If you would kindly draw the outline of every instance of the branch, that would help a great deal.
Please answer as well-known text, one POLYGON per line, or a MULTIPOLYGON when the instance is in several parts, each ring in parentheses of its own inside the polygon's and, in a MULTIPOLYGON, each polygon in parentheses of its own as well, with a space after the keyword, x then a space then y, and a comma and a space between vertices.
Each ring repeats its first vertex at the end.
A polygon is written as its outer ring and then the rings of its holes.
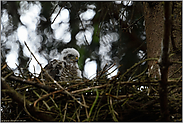
POLYGON ((34 108, 32 105, 33 103, 26 99, 24 99, 24 96, 23 96, 16 91, 7 84, 4 78, 1 78, 1 84, 2 82, 1 86, 2 84, 2 89, 5 89, 9 91, 6 91, 6 95, 7 94, 15 101, 21 106, 25 108, 26 106, 26 108, 31 114, 33 116, 44 121, 54 121, 53 117, 49 115, 47 115, 47 114, 43 112, 44 113, 38 112, 39 109, 38 108, 34 108))
MULTIPOLYGON (((60 13, 62 8, 62 6, 54 19, 51 23, 52 25, 60 13)), ((56 5, 55 9, 57 7, 56 5)))
POLYGON ((19 82, 24 83, 35 86, 36 87, 38 87, 43 89, 47 91, 55 91, 55 88, 41 84, 40 84, 36 82, 25 80, 15 76, 11 76, 9 77, 8 78, 8 79, 19 82))
POLYGON ((127 71, 123 74, 121 76, 120 80, 122 80, 125 75, 137 66, 143 63, 143 62, 150 61, 158 61, 158 58, 149 58, 147 59, 146 59, 134 64, 131 68, 127 69, 127 71))
POLYGON ((168 54, 169 52, 169 46, 171 31, 171 2, 164 2, 164 8, 165 18, 164 27, 163 44, 161 54, 159 61, 159 63, 161 74, 160 88, 159 90, 160 98, 161 114, 162 115, 161 120, 164 121, 170 121, 169 114, 168 105, 167 92, 168 94, 167 86, 168 70, 168 68, 170 65, 168 54))

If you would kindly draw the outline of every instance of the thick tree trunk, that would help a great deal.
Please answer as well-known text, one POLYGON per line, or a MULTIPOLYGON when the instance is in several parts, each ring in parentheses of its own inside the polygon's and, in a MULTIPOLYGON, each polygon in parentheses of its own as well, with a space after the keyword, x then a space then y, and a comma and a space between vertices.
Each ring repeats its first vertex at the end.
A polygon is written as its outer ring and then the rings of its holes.
MULTIPOLYGON (((170 61, 182 61, 182 2, 180 1, 175 1, 177 2, 172 2, 172 18, 171 35, 170 52, 173 55, 170 57, 170 61)), ((182 64, 174 64, 169 67, 169 71, 168 76, 171 78, 177 78, 182 76, 182 64), (176 73, 174 72, 178 70, 179 68, 180 70, 176 73)))
MULTIPOLYGON (((164 15, 162 2, 144 2, 144 14, 145 24, 146 32, 147 50, 147 58, 159 58, 161 53, 161 43, 163 39, 163 35, 164 31, 163 27, 164 23, 164 15)), ((152 61, 148 62, 148 64, 149 72, 151 76, 151 77, 156 78, 160 78, 160 73, 159 66, 155 61, 152 61)))
POLYGON ((144 2, 144 14, 146 30, 147 52, 147 57, 150 58, 160 58, 159 63, 159 64, 153 61, 148 62, 149 74, 150 74, 152 78, 161 79, 159 91, 160 97, 161 112, 162 116, 161 117, 161 121, 170 121, 169 113, 168 108, 168 96, 167 85, 167 81, 169 77, 181 77, 181 70, 175 73, 180 67, 181 69, 181 64, 174 64, 169 67, 171 61, 182 61, 181 53, 182 45, 181 40, 182 42, 182 31, 179 25, 182 25, 182 20, 181 16, 182 14, 180 10, 181 10, 182 6, 181 7, 182 2, 173 2, 173 8, 171 2, 144 2), (174 18, 173 22, 171 21, 172 15, 176 17, 177 18, 174 18), (171 54, 173 53, 172 57, 169 58, 170 53, 171 54))

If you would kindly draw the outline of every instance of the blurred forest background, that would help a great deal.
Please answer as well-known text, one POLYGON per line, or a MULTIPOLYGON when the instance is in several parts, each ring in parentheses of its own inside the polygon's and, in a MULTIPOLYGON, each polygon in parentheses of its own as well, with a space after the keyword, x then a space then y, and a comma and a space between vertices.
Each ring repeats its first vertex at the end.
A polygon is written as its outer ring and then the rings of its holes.
MULTIPOLYGON (((84 70, 85 64, 90 62, 94 63, 94 67, 89 67, 95 69, 95 65, 99 72, 106 64, 110 65, 116 63, 115 68, 122 65, 118 70, 123 73, 135 63, 146 58, 146 44, 145 24, 143 16, 143 9, 142 2, 122 2, 118 1, 108 2, 63 2, 59 1, 53 2, 30 2, 26 1, 16 2, 10 2, 2 1, 1 4, 2 9, 1 14, 1 48, 2 60, 7 62, 12 69, 16 69, 17 67, 15 63, 22 68, 29 67, 29 71, 39 73, 41 69, 39 65, 35 61, 27 50, 24 44, 24 40, 26 42, 43 67, 51 60, 54 58, 58 58, 61 51, 67 47, 74 47, 80 52, 79 67, 83 72, 83 76, 87 78, 91 77, 84 70)), ((147 63, 142 63, 142 72, 147 63)))

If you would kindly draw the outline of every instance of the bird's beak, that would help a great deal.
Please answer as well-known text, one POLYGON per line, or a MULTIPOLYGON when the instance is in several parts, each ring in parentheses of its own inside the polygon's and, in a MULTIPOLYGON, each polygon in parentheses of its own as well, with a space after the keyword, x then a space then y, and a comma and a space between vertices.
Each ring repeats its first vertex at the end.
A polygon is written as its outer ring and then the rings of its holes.
POLYGON ((76 57, 75 60, 75 62, 78 62, 78 57, 76 57))

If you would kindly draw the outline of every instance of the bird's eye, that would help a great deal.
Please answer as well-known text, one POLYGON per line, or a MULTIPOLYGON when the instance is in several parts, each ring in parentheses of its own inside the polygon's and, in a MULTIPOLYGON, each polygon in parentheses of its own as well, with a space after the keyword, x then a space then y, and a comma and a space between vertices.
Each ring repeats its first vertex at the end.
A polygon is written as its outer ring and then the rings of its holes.
POLYGON ((68 56, 69 58, 73 57, 73 55, 69 54, 68 56))

